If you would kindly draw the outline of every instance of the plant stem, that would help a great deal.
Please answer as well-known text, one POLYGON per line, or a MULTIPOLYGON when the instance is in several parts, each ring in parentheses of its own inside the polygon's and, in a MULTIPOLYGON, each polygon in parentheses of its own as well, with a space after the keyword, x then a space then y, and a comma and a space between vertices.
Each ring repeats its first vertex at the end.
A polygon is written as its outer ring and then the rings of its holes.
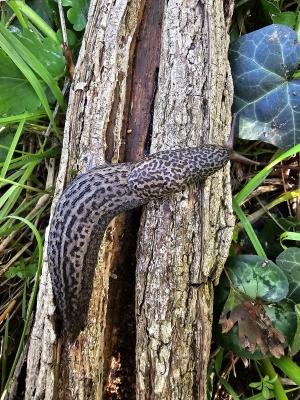
POLYGON ((300 367, 288 357, 284 356, 279 359, 272 359, 273 364, 275 365, 282 370, 284 374, 285 374, 299 386, 300 386, 300 367))
MULTIPOLYGON (((277 400, 288 400, 288 397, 287 397, 284 389, 279 378, 277 378, 273 384, 274 386, 273 390, 277 400)), ((266 375, 268 375, 270 379, 271 380, 277 376, 275 375, 277 375, 271 362, 270 359, 263 359, 262 361, 261 359, 262 366, 266 375)))

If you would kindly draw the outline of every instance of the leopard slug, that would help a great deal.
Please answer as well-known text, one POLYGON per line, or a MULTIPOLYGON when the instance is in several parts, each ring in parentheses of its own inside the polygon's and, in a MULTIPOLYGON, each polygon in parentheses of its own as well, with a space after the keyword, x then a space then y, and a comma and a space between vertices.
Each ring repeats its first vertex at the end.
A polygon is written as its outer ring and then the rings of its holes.
POLYGON ((199 147, 158 152, 136 163, 128 163, 111 165, 95 168, 75 178, 63 192, 58 202, 50 225, 48 247, 48 261, 56 305, 65 330, 71 336, 75 338, 85 326, 89 303, 92 290, 93 278, 100 245, 106 228, 111 219, 118 214, 125 211, 145 204, 152 199, 156 199, 180 191, 193 182, 200 181, 223 167, 233 154, 231 148, 214 145, 203 145, 199 147))

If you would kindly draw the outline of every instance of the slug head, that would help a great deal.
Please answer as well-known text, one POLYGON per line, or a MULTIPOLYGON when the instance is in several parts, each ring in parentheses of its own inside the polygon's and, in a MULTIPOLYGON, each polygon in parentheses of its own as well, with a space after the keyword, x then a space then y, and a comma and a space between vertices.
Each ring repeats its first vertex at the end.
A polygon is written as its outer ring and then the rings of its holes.
POLYGON ((215 145, 204 145, 199 147, 160 152, 143 160, 135 165, 129 175, 128 182, 129 187, 142 198, 158 198, 183 189, 188 185, 197 181, 202 181, 224 166, 229 160, 232 150, 226 147, 215 145))

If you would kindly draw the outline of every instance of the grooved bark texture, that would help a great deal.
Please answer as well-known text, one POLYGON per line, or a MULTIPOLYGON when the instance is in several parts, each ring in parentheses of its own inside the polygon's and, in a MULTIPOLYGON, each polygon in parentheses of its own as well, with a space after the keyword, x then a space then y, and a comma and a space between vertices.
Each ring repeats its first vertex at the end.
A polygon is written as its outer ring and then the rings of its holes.
MULTIPOLYGON (((138 249, 136 310, 137 316, 137 399, 206 399, 206 373, 210 347, 213 294, 213 282, 217 280, 228 253, 233 225, 231 206, 231 193, 227 167, 209 179, 202 185, 191 187, 183 193, 147 206, 142 219, 138 249)), ((229 120, 232 91, 227 57, 228 41, 224 19, 222 2, 206 1, 174 1, 170 0, 165 10, 162 34, 160 67, 154 117, 151 150, 189 146, 204 143, 225 143, 228 125, 224 133, 224 127, 229 120)))
MULTIPOLYGON (((213 292, 213 282, 217 280, 228 251, 233 223, 228 168, 214 175, 203 185, 194 186, 185 192, 149 205, 144 213, 141 221, 137 257, 136 304, 137 329, 136 334, 136 395, 123 395, 118 386, 118 376, 113 377, 123 360, 121 355, 112 354, 113 342, 118 334, 112 323, 114 310, 107 308, 110 272, 116 281, 115 264, 121 259, 124 217, 118 217, 110 225, 99 255, 87 327, 75 343, 68 343, 64 337, 57 337, 55 323, 55 309, 47 266, 46 247, 35 322, 31 333, 27 364, 26 399, 102 399, 105 391, 105 399, 165 399, 188 400, 205 399, 206 370, 209 353, 213 292)), ((163 14, 159 24, 150 20, 154 14, 147 7, 157 7, 154 0, 92 0, 85 33, 71 88, 64 137, 62 157, 55 192, 53 207, 64 186, 76 172, 82 172, 105 161, 121 162, 139 157, 146 142, 152 141, 151 152, 163 149, 196 145, 202 143, 224 143, 229 132, 232 89, 229 67, 227 59, 228 37, 227 32, 233 1, 160 0, 157 9, 163 14), (141 80, 134 69, 140 66, 145 70, 152 83, 136 88, 141 80), (128 140, 131 131, 136 135, 137 127, 142 127, 143 139, 128 140), (149 28, 147 23, 161 30, 160 34, 145 34, 149 28), (127 151, 124 145, 134 146, 133 142, 138 144, 135 151, 127 151), (149 65, 145 65, 139 51, 144 51, 144 58, 149 57, 149 65), (139 113, 134 114, 134 109, 140 110, 144 123, 138 121, 139 113), (159 66, 155 60, 160 52, 159 66), (144 46, 138 40, 149 41, 144 46)))

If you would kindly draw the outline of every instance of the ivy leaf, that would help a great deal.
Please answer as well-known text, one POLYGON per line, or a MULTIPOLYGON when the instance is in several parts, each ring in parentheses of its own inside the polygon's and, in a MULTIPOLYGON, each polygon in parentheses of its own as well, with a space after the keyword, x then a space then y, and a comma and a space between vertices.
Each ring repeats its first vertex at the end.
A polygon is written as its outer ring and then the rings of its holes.
POLYGON ((300 79, 291 79, 297 69, 300 56, 300 46, 297 41, 296 32, 286 26, 274 24, 245 35, 231 45, 230 50, 230 59, 235 90, 233 110, 239 115, 239 138, 263 141, 284 149, 290 148, 300 141, 300 79))
POLYGON ((286 300, 284 300, 278 303, 265 306, 266 313, 273 322, 276 328, 283 333, 285 334, 286 344, 290 344, 293 340, 297 327, 297 317, 295 312, 294 307, 291 303, 286 300))
POLYGON ((289 289, 288 279, 284 272, 276 264, 262 257, 251 255, 229 257, 224 273, 221 278, 220 283, 216 291, 215 302, 215 338, 223 347, 231 350, 239 356, 254 359, 261 359, 273 354, 276 358, 283 354, 283 348, 293 342, 297 326, 297 318, 294 306, 290 301, 285 300, 289 289), (218 319, 217 313, 221 306, 223 310, 219 321, 222 325, 224 334, 221 334, 221 327, 217 323, 218 319))
POLYGON ((68 6, 72 7, 67 11, 67 16, 69 20, 72 24, 75 31, 81 31, 85 28, 87 20, 87 17, 89 5, 89 0, 63 0, 62 2, 63 6, 68 6))
POLYGON ((278 266, 271 261, 255 255, 242 255, 229 258, 226 270, 232 285, 240 291, 253 299, 261 299, 267 302, 277 302, 285 298, 288 292, 289 288, 288 280, 286 276, 278 266))
POLYGON ((287 277, 289 282, 289 292, 288 297, 296 303, 300 303, 300 249, 295 247, 290 247, 284 251, 278 256, 276 260, 276 264, 280 267, 287 277))

